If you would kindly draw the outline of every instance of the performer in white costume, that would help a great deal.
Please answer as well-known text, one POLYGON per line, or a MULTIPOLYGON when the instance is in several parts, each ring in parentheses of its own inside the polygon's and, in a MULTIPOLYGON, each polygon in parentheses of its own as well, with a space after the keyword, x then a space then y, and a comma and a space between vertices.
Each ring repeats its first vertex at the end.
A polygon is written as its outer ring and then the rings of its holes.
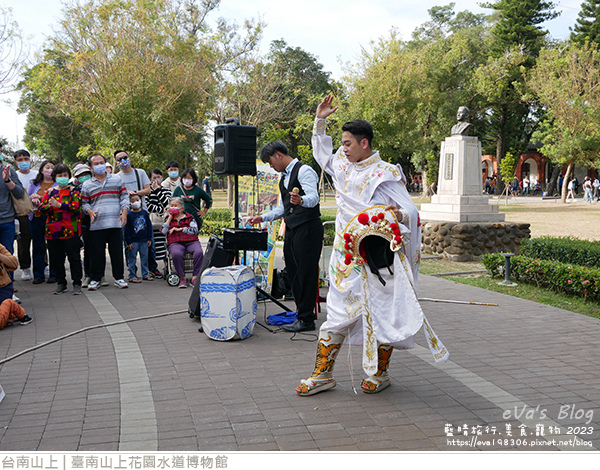
POLYGON ((426 322, 416 294, 416 285, 420 255, 421 231, 418 211, 405 188, 405 178, 400 168, 382 160, 377 152, 372 150, 373 128, 367 121, 359 120, 348 122, 342 128, 342 145, 334 155, 332 140, 326 133, 326 118, 338 109, 331 107, 333 96, 327 96, 318 107, 312 140, 314 158, 333 179, 338 209, 336 220, 336 232, 329 270, 330 288, 327 299, 327 320, 321 326, 318 344, 316 366, 311 376, 295 389, 300 396, 307 396, 335 387, 332 374, 335 358, 344 340, 351 344, 363 344, 363 369, 367 375, 360 386, 365 393, 376 393, 390 385, 388 367, 393 348, 408 349, 413 347, 415 335, 425 323, 425 331, 436 360, 446 361, 448 354, 426 322))

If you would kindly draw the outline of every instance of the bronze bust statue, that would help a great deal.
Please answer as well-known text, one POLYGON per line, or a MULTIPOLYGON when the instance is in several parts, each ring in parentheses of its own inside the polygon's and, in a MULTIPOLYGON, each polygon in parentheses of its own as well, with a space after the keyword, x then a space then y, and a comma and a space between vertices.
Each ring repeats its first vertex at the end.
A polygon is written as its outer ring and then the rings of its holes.
POLYGON ((466 107, 462 106, 458 108, 457 115, 457 123, 452 127, 451 132, 451 136, 458 135, 469 135, 472 125, 471 123, 467 122, 470 110, 466 107))

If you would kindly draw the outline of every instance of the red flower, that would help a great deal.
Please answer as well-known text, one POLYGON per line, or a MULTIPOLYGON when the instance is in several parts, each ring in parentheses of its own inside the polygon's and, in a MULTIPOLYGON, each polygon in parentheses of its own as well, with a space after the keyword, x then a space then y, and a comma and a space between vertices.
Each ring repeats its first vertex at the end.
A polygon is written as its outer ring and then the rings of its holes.
POLYGON ((366 225, 369 224, 369 217, 367 213, 363 212, 358 215, 358 220, 362 225, 366 225))
POLYGON ((375 216, 375 215, 371 217, 371 221, 374 223, 378 222, 378 220, 379 220, 377 216, 375 216))
POLYGON ((399 228, 398 224, 396 224, 395 222, 390 224, 390 229, 395 232, 395 230, 398 230, 399 228))
POLYGON ((379 213, 377 217, 379 218, 377 219, 383 220, 385 218, 385 214, 381 212, 382 213, 379 213))
POLYGON ((397 235, 396 234, 395 238, 394 238, 397 243, 400 243, 402 240, 401 236, 397 235))
POLYGON ((350 234, 349 233, 345 233, 343 237, 346 242, 347 242, 351 241, 351 237, 352 238, 350 234))
POLYGON ((393 230, 394 235, 399 236, 401 235, 401 232, 398 227, 397 229, 393 230))

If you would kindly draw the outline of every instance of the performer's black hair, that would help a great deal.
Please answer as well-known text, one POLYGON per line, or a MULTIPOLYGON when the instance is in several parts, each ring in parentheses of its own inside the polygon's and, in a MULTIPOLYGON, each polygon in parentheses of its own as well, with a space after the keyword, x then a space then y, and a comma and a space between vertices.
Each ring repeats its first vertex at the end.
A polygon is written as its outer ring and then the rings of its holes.
POLYGON ((350 121, 345 123, 342 127, 342 131, 351 133, 359 142, 364 138, 368 139, 369 148, 371 148, 374 135, 373 127, 368 121, 362 120, 358 120, 350 121))

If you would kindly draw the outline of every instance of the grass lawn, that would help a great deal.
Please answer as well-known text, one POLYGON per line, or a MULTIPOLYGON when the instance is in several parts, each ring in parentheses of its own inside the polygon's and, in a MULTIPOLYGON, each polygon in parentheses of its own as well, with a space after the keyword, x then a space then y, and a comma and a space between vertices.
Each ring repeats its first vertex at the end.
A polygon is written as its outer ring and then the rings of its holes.
MULTIPOLYGON (((592 301, 587 301, 579 297, 570 296, 530 284, 520 283, 515 287, 509 287, 498 284, 503 279, 493 278, 487 274, 449 275, 444 276, 445 279, 525 299, 600 319, 600 304, 592 301)), ((483 264, 478 262, 460 263, 439 258, 435 259, 422 259, 419 272, 425 274, 447 273, 484 270, 483 264)))

